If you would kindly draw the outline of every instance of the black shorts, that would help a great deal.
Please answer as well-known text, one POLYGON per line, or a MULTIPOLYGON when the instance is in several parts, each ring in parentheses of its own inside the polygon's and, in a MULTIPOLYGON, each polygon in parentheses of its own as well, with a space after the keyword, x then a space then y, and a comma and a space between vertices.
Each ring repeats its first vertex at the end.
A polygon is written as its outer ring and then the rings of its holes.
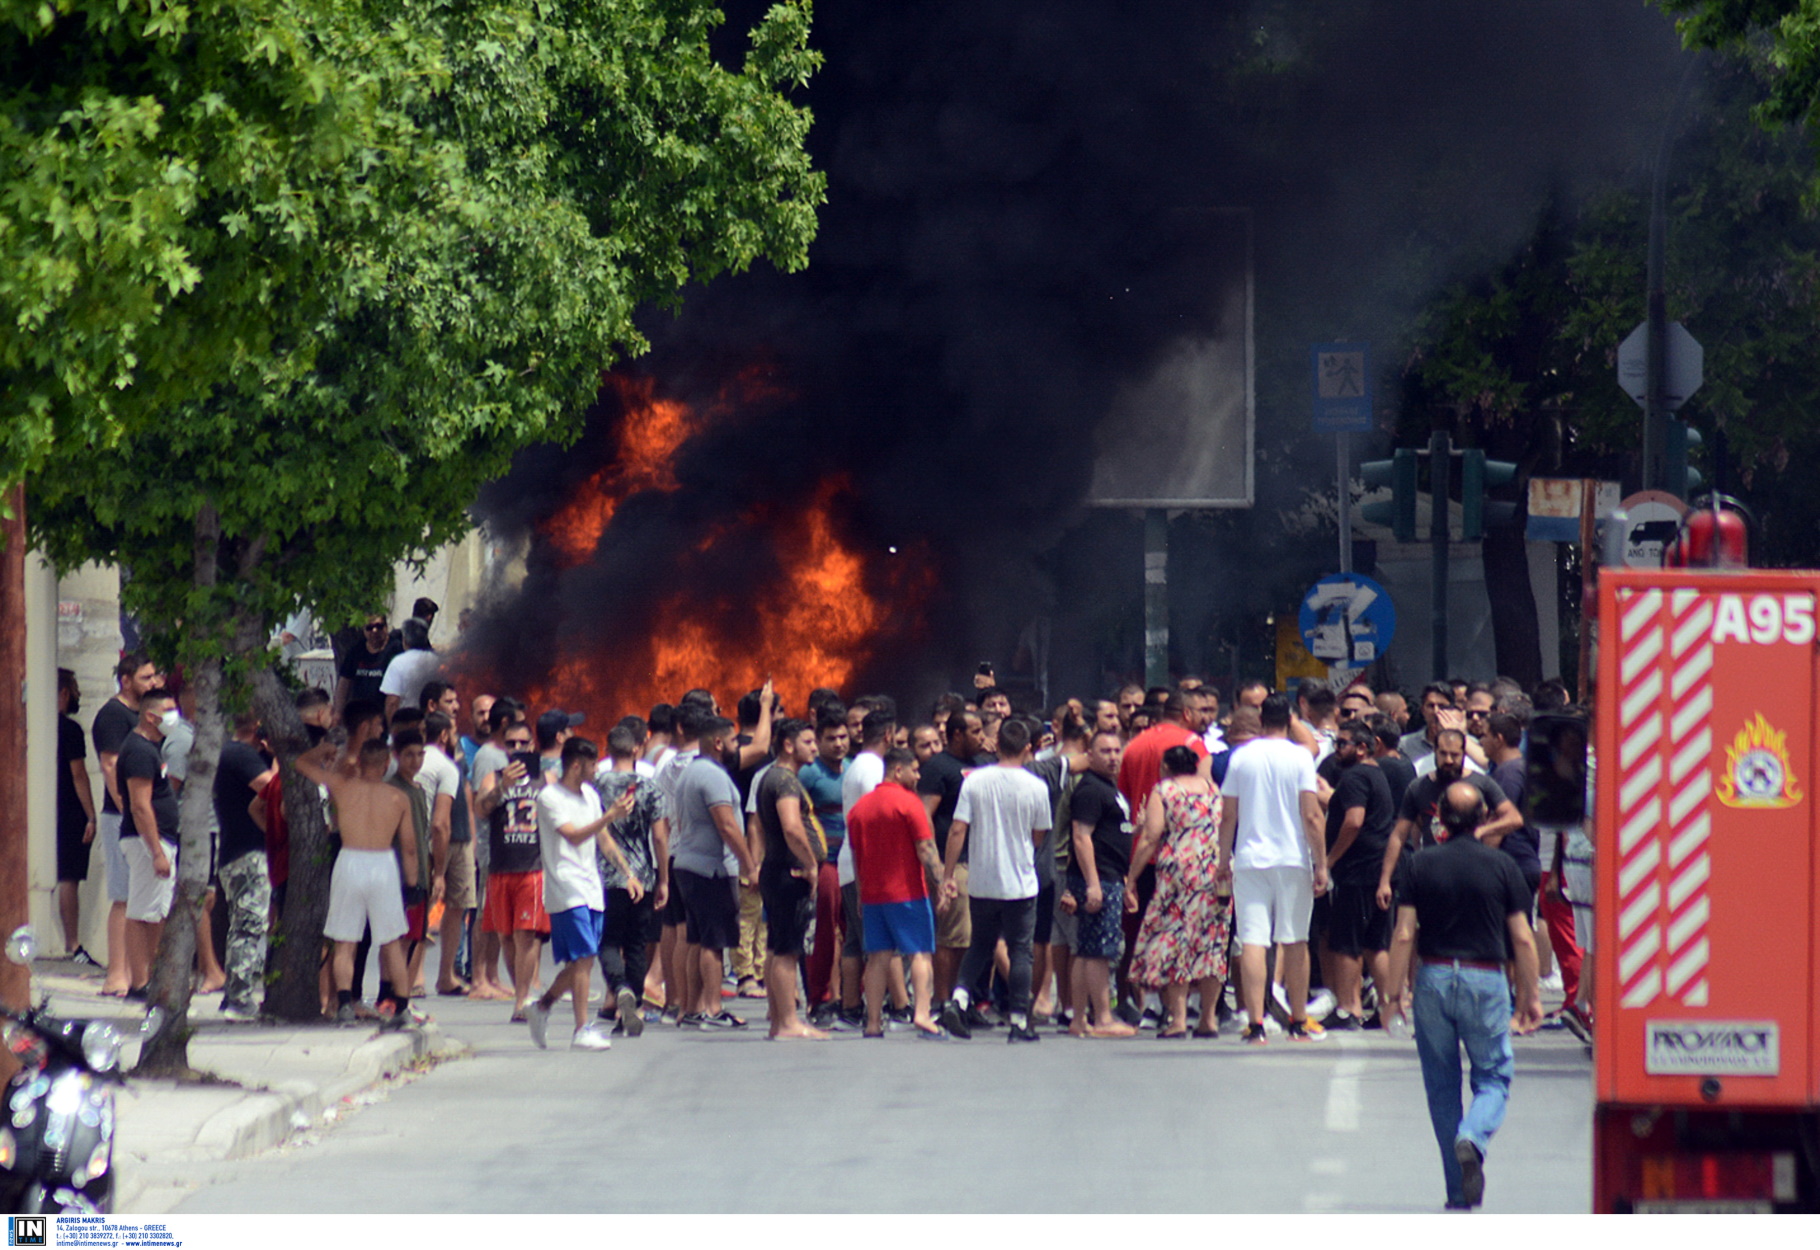
POLYGON ((637 903, 632 903, 629 890, 614 888, 605 892, 606 906, 601 945, 603 951, 609 947, 623 951, 640 949, 658 939, 650 935, 657 927, 653 894, 644 894, 637 903))
POLYGON ((724 950, 738 945, 738 915, 737 880, 730 877, 709 877, 678 868, 672 871, 672 891, 681 896, 685 918, 687 943, 710 950, 724 950))
POLYGON ((1033 940, 1034 944, 1045 945, 1050 943, 1053 927, 1056 893, 1055 887, 1053 883, 1040 887, 1037 899, 1037 908, 1033 940))
POLYGON ((803 955, 808 934, 815 912, 815 897, 813 883, 790 875, 787 870, 779 874, 761 874, 759 883, 767 934, 767 949, 774 955, 796 957, 803 955))
POLYGON ((670 891, 664 908, 658 914, 660 927, 681 926, 685 924, 686 918, 680 889, 678 888, 676 869, 672 858, 670 865, 670 891))
POLYGON ((1356 883, 1336 882, 1328 893, 1329 904, 1326 940, 1333 953, 1354 959, 1367 953, 1389 950, 1391 929, 1390 912, 1376 906, 1376 883, 1356 883))
POLYGON ((57 833, 57 881, 86 881, 93 843, 83 841, 86 825, 86 817, 79 821, 60 822, 57 833))

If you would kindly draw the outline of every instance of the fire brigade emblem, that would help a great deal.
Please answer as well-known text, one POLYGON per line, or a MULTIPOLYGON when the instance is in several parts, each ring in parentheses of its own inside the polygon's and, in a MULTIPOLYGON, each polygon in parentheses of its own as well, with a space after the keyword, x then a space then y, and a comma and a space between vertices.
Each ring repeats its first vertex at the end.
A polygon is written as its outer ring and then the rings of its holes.
POLYGON ((1726 751, 1725 765, 1718 778, 1719 799, 1727 806, 1738 808, 1786 808, 1800 802, 1803 797, 1792 769, 1786 733, 1774 729, 1759 712, 1736 736, 1726 751))

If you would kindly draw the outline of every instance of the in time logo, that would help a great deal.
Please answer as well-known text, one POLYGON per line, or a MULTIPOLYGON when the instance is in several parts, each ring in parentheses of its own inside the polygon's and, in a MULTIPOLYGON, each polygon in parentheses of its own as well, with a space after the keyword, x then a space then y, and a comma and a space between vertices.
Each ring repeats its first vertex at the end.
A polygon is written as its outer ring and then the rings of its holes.
POLYGON ((8 1245, 24 1247, 48 1247, 48 1216, 35 1215, 31 1216, 8 1216, 8 1245))

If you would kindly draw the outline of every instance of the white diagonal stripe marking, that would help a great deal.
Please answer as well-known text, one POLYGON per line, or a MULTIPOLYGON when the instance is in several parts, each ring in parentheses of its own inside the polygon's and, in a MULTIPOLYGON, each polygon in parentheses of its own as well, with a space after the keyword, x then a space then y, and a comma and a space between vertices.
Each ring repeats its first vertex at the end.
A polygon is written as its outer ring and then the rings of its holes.
POLYGON ((1671 869, 1677 868, 1694 852, 1704 845, 1710 833, 1710 817, 1704 812, 1700 812, 1674 839, 1669 848, 1668 861, 1671 869))
POLYGON ((1628 984, 1634 979, 1638 970, 1655 957, 1660 948, 1660 929, 1653 926, 1642 931, 1630 945, 1621 952, 1619 971, 1621 983, 1628 984))
POLYGON ((1709 946, 1707 939, 1702 937, 1690 947, 1688 951, 1671 965, 1667 978, 1667 989, 1671 994, 1692 977, 1706 968, 1708 962, 1709 946))
POLYGON ((1646 1006, 1654 1000, 1659 992, 1660 980, 1658 971, 1652 967, 1647 971, 1646 975, 1624 993, 1621 1004, 1629 1009, 1646 1006))
POLYGON ((1619 875, 1619 899, 1631 897, 1644 878, 1655 871, 1661 862, 1661 843, 1657 840, 1651 840, 1643 845, 1637 853, 1624 862, 1619 875))
MULTIPOLYGON (((1652 880, 1647 882, 1620 914, 1618 928, 1620 939, 1628 939, 1649 921, 1653 920, 1661 899, 1660 887, 1652 880)), ((1646 938, 1640 936, 1635 939, 1636 943, 1625 951, 1625 958, 1629 957, 1646 938)), ((1655 939, 1650 939, 1653 951, 1655 939)), ((1630 973, 1626 972, 1623 976, 1628 979, 1630 973)), ((1659 932, 1653 927, 1650 932, 1659 932)))
POLYGON ((1621 751, 1621 769, 1628 771, 1642 754, 1659 741, 1663 731, 1663 719, 1659 714, 1644 719, 1624 742, 1621 751))
POLYGON ((1670 803, 1668 824, 1672 828, 1680 828, 1691 812, 1701 806, 1710 794, 1712 783, 1710 776, 1703 769, 1688 780, 1670 803))
MULTIPOLYGON (((1671 681, 1671 694, 1677 701, 1681 700, 1691 686, 1705 677, 1711 670, 1713 663, 1713 650, 1709 645, 1699 649, 1680 661, 1671 681)), ((1707 692, 1709 701, 1710 708, 1710 692, 1707 692)))
MULTIPOLYGON (((1667 931, 1667 945, 1671 952, 1677 951, 1687 944, 1688 940, 1703 930, 1710 913, 1708 901, 1703 894, 1695 898, 1686 910, 1672 922, 1667 931)), ((1678 987, 1671 985, 1671 990, 1678 987)))
POLYGON ((1632 809, 1658 785, 1662 775, 1662 764, 1659 756, 1652 756, 1643 761, 1626 781, 1620 792, 1620 810, 1627 811, 1632 809))
POLYGON ((1684 740, 1695 726, 1707 720, 1713 705, 1713 694, 1710 684, 1705 684, 1682 700, 1677 696, 1680 705, 1675 712, 1670 723, 1671 735, 1677 740, 1684 740))
POLYGON ((1639 673, 1657 659, 1663 649, 1664 639, 1663 633, 1659 628, 1652 630, 1637 640, 1624 655, 1621 666, 1621 679, 1626 686, 1634 681, 1639 673))
POLYGON ((1650 706, 1660 697, 1663 686, 1663 679, 1659 670, 1652 670, 1632 686, 1621 707, 1621 725, 1634 725, 1645 712, 1661 715, 1650 706))
POLYGON ((1620 856, 1628 856, 1639 841, 1652 832, 1660 819, 1661 808, 1658 796, 1653 794, 1620 828, 1620 856))
POLYGON ((1634 641, 1635 635, 1648 617, 1656 613, 1661 605, 1661 591, 1651 589, 1628 597, 1633 601, 1622 610, 1623 633, 1626 641, 1634 641))
POLYGON ((1710 875, 1710 856, 1701 853, 1670 884, 1667 897, 1670 910, 1675 912, 1698 889, 1705 884, 1710 875))
POLYGON ((1671 644, 1672 651, 1677 656, 1685 653, 1695 644, 1701 641, 1710 629, 1714 613, 1713 601, 1707 597, 1675 626, 1671 644))

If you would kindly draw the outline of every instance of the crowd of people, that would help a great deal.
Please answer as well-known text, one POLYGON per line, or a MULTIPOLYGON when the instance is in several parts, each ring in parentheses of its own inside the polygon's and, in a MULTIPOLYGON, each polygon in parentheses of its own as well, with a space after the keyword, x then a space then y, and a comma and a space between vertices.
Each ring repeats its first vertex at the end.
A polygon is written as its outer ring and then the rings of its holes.
MULTIPOLYGON (((1048 1028, 1076 1037, 1321 1042, 1331 1031, 1396 1027, 1413 1011, 1438 1135, 1463 1133, 1455 1053, 1449 1123, 1440 1057, 1421 1045, 1426 968, 1495 981, 1519 1030, 1542 1025, 1537 977, 1558 978, 1566 1000, 1555 1022, 1585 1033, 1579 985, 1591 866, 1583 831, 1541 829, 1524 815, 1529 717, 1568 704, 1561 684, 1434 682, 1412 709, 1401 693, 1306 681, 1293 697, 1249 681, 1229 706, 1202 680, 1025 711, 987 675, 909 715, 891 697, 817 689, 795 708, 767 683, 724 712, 714 692, 698 689, 596 728, 578 714, 449 684, 418 617, 394 634, 377 615, 344 657, 335 690, 304 689, 296 708, 316 741, 295 769, 323 798, 337 844, 324 936, 323 1009, 330 1018, 409 1025, 412 997, 435 993, 506 1002, 540 1048, 564 999, 572 1008, 571 1048, 599 1050, 661 1022, 695 1030, 748 1028, 728 999, 762 999, 767 1037, 816 1040, 837 1031, 944 1041, 1002 1028, 1009 1043, 1035 1043, 1048 1028), (363 1002, 369 943, 380 950, 378 994, 363 1002), (545 944, 557 971, 543 983, 545 944)), ((106 992, 141 997, 171 893, 186 726, 155 667, 136 654, 121 660, 116 693, 93 722, 106 795, 93 812, 80 730, 62 740, 69 805, 58 869, 72 901, 93 838, 103 842, 111 906, 106 992)), ((226 903, 225 957, 217 967, 205 932, 200 978, 230 1020, 257 1017, 272 919, 282 907, 289 864, 282 776, 252 715, 238 716, 215 773, 212 884, 226 903)), ((1478 1160, 1501 1112, 1478 1107, 1480 1086, 1509 1088, 1508 1034, 1499 1060, 1455 1028, 1473 1066, 1478 1160)), ((1472 1153, 1442 1143, 1451 1201, 1474 1205, 1472 1153)), ((80 697, 66 678, 66 714, 80 697)))

